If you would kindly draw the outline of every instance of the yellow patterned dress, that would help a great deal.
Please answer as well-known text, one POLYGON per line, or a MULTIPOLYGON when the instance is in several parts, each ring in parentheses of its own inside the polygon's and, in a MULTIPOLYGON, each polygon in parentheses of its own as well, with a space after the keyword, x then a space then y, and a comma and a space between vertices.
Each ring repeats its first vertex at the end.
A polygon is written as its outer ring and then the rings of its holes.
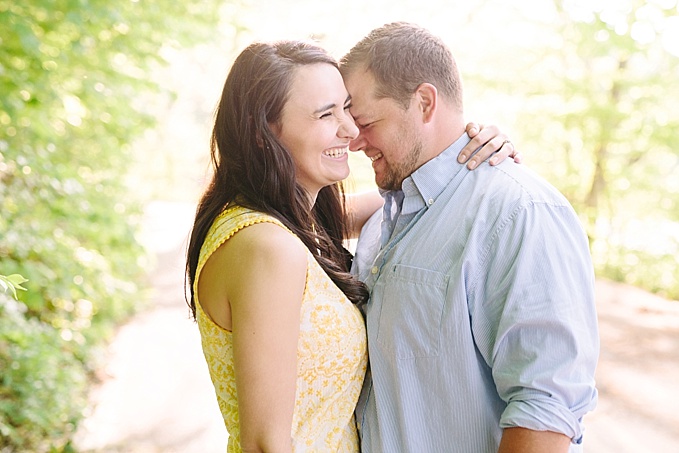
MULTIPOLYGON (((363 319, 359 311, 329 278, 309 251, 308 257, 306 285, 301 306, 301 325, 297 350, 298 372, 295 405, 291 432, 294 452, 359 452, 354 411, 361 388, 367 362, 366 334, 363 319)), ((240 430, 235 381, 231 332, 215 324, 202 309, 196 295, 196 313, 204 354, 229 436, 227 452, 240 452, 240 430)), ((256 223, 269 222, 285 228, 278 219, 234 205, 227 209, 216 219, 208 233, 202 247, 194 283, 195 295, 202 267, 219 246, 240 230, 256 223)))

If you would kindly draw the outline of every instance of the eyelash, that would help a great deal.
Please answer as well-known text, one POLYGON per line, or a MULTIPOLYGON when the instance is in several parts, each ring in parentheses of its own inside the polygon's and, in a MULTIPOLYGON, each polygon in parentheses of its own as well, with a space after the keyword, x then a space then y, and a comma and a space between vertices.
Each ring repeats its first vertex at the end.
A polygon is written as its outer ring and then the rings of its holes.
MULTIPOLYGON (((332 116, 332 112, 328 112, 323 114, 319 117, 322 119, 327 117, 332 116)), ((349 104, 345 106, 343 110, 346 111, 348 111, 351 107, 353 105, 349 104)))

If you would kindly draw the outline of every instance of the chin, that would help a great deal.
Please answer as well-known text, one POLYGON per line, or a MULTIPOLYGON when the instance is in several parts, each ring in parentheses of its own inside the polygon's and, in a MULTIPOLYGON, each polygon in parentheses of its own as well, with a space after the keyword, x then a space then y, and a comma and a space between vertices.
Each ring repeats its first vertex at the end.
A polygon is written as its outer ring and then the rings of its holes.
POLYGON ((348 178, 350 174, 350 172, 348 168, 345 172, 339 173, 337 174, 334 183, 337 183, 342 181, 348 178))

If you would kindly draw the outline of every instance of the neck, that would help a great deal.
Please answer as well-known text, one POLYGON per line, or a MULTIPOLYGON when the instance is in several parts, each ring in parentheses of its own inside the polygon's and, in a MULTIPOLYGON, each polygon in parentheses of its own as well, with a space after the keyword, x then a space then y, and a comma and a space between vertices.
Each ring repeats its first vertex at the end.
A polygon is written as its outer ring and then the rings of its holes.
POLYGON ((465 133, 466 129, 462 113, 458 112, 447 111, 441 112, 431 124, 430 142, 426 145, 428 146, 430 159, 435 157, 440 154, 465 133))
POLYGON ((311 192, 304 190, 305 195, 307 195, 306 200, 308 203, 308 208, 309 210, 313 209, 314 206, 317 198, 318 192, 319 191, 311 192))

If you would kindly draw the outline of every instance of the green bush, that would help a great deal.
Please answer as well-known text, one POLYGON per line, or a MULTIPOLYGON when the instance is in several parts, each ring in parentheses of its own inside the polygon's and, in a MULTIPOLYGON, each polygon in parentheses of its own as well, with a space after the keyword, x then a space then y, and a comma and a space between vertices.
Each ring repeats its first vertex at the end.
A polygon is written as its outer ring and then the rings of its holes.
POLYGON ((658 295, 673 300, 679 300, 679 276, 677 272, 677 254, 670 252, 663 254, 653 253, 621 247, 616 248, 610 248, 606 258, 595 261, 595 268, 598 274, 614 280, 645 289, 658 295))
POLYGON ((0 275, 21 274, 30 281, 19 302, 0 292, 0 452, 69 451, 69 438, 83 415, 87 386, 96 363, 94 351, 108 340, 114 327, 144 305, 144 251, 137 241, 143 201, 127 176, 135 158, 131 144, 156 122, 147 109, 150 98, 161 91, 149 74, 163 64, 162 51, 212 37, 218 18, 218 1, 177 2, 169 0, 149 2, 94 0, 36 0, 28 2, 0 0, 0 157, 0 275))
POLYGON ((61 338, 59 331, 36 319, 26 318, 21 304, 0 293, 0 367, 2 374, 0 381, 0 451, 64 451, 81 417, 82 408, 86 402, 87 374, 82 361, 76 359, 71 350, 71 343, 61 338))

